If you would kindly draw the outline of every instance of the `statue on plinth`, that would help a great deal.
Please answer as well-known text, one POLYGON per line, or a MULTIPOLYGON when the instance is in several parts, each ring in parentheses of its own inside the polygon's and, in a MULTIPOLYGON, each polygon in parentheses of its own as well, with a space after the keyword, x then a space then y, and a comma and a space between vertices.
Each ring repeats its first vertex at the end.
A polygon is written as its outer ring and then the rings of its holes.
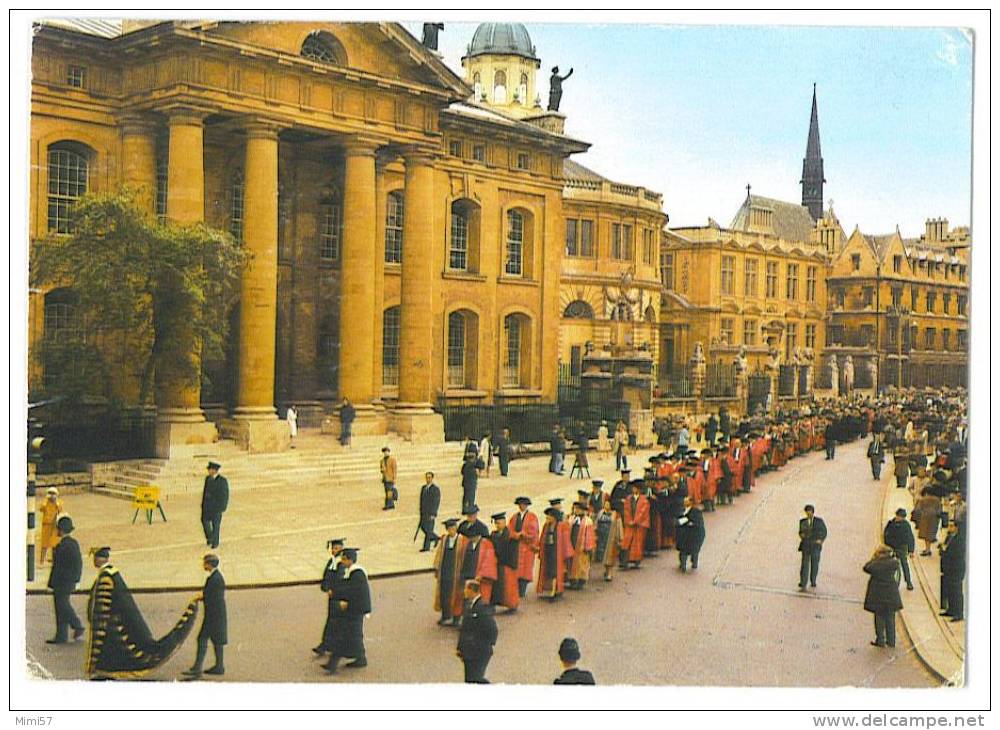
POLYGON ((701 341, 695 343, 693 355, 690 360, 690 369, 693 395, 700 398, 703 392, 707 373, 707 365, 703 347, 701 341))
POLYGON ((828 383, 831 390, 836 394, 839 392, 839 370, 837 356, 832 354, 827 358, 824 374, 824 381, 828 383))
POLYGON ((845 358, 842 376, 842 382, 843 386, 842 390, 842 394, 849 395, 854 387, 854 367, 852 355, 847 355, 845 358))
POLYGON ((431 50, 438 51, 438 37, 439 31, 443 31, 444 23, 423 23, 422 30, 422 45, 431 50))
POLYGON ((746 398, 747 394, 749 374, 749 365, 747 355, 747 347, 743 345, 734 361, 736 392, 737 399, 741 401, 746 398))

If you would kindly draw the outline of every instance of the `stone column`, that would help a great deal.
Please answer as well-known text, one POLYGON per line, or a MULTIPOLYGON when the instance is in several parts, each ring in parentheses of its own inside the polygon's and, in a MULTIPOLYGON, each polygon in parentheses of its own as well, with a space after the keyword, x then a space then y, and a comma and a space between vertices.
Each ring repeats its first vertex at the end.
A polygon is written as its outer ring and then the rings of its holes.
MULTIPOLYGON (((204 221, 204 202, 203 111, 181 107, 167 111, 169 130, 167 196, 167 218, 173 223, 188 225, 204 221)), ((190 343, 188 352, 194 371, 199 374, 193 379, 166 372, 157 374, 157 394, 158 418, 156 436, 156 450, 159 457, 168 458, 178 445, 211 443, 217 439, 216 425, 206 421, 200 406, 200 343, 193 332, 188 332, 190 343)))
POLYGON ((156 125, 151 119, 138 115, 130 115, 123 118, 121 122, 122 134, 122 175, 126 184, 134 190, 137 204, 144 210, 154 213, 154 206, 156 187, 156 125))
POLYGON ((372 401, 377 397, 373 387, 374 333, 374 311, 377 306, 373 284, 373 269, 381 252, 376 240, 377 216, 375 159, 378 142, 357 137, 345 144, 344 207, 344 227, 341 251, 340 332, 340 396, 348 398, 354 406, 356 414, 353 429, 354 435, 385 432, 385 423, 376 417, 372 401))
POLYGON ((434 189, 433 156, 423 150, 406 154, 404 207, 403 256, 401 278, 401 312, 399 401, 389 417, 389 428, 411 440, 444 441, 443 417, 432 410, 433 339, 434 297, 435 288, 434 246, 440 244, 444 237, 436 235, 435 217, 437 200, 434 189))
POLYGON ((384 405, 381 398, 383 383, 382 363, 383 359, 383 314, 385 307, 385 271, 384 248, 386 205, 386 166, 391 160, 388 155, 378 155, 376 159, 376 188, 375 253, 372 269, 374 306, 373 311, 373 339, 372 384, 376 412, 384 416, 384 405))
POLYGON ((241 445, 253 452, 285 450, 289 444, 288 423, 278 419, 274 406, 276 310, 277 304, 278 144, 278 126, 267 121, 253 120, 246 125, 243 245, 250 257, 241 279, 240 300, 239 360, 237 404, 232 421, 227 421, 225 428, 241 445))

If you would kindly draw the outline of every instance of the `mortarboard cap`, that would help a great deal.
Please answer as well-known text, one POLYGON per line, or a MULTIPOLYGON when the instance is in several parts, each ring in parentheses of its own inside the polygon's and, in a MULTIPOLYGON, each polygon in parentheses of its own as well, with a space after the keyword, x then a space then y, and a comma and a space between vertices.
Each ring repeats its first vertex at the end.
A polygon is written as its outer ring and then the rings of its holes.
POLYGON ((554 507, 549 507, 544 510, 544 514, 547 516, 552 516, 558 520, 561 516, 561 512, 554 507))
POLYGON ((476 514, 480 511, 477 505, 471 505, 461 513, 464 515, 471 515, 476 514))
POLYGON ((344 549, 341 553, 342 556, 345 557, 352 562, 357 562, 357 554, 361 549, 354 547, 350 547, 344 549))
POLYGON ((595 486, 600 487, 604 485, 604 480, 599 479, 596 479, 592 480, 592 485, 595 486))
POLYGON ((451 527, 457 525, 460 520, 457 518, 451 518, 444 520, 443 524, 446 528, 451 527))
POLYGON ((492 515, 491 518, 494 521, 503 520, 507 520, 506 512, 499 512, 492 515))
POLYGON ((213 461, 209 461, 207 465, 208 470, 209 469, 220 469, 221 465, 217 462, 213 461))
POLYGON ((110 554, 111 548, 107 546, 96 548, 91 548, 91 552, 95 557, 110 558, 110 554))
POLYGON ((524 496, 518 496, 514 501, 514 505, 524 504, 530 506, 532 503, 528 497, 524 496))
POLYGON ((563 499, 561 498, 560 498, 549 499, 549 503, 551 507, 557 507, 562 503, 563 499))

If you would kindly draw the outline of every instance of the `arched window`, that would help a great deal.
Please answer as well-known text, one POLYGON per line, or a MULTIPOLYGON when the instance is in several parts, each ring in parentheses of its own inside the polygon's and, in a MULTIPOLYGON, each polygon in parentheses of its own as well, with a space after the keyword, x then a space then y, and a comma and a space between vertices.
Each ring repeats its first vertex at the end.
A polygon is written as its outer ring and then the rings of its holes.
POLYGON ((303 43, 300 54, 304 57, 316 61, 343 66, 347 66, 347 57, 343 47, 337 39, 330 33, 326 31, 315 31, 308 36, 303 43))
POLYGON ((455 311, 448 316, 447 372, 448 386, 453 387, 464 387, 466 383, 465 365, 466 335, 465 318, 462 312, 455 311))
POLYGON ((448 257, 448 263, 449 269, 458 271, 479 272, 479 237, 481 219, 480 208, 474 201, 467 199, 455 200, 451 205, 451 222, 448 257))
POLYGON ((404 207, 403 194, 397 190, 388 194, 386 209, 385 236, 385 262, 390 263, 401 263, 402 259, 403 235, 403 215, 404 207))
POLYGON ((483 95, 483 91, 480 73, 476 72, 473 76, 474 97, 474 101, 480 101, 483 95))
POLYGON ((651 304, 646 307, 644 314, 644 318, 646 322, 651 324, 655 324, 656 320, 656 314, 655 309, 652 304, 651 304))
POLYGON ((399 386, 399 353, 400 331, 400 306, 394 306, 385 310, 383 316, 382 383, 387 386, 399 386))
POLYGON ((528 91, 528 74, 522 73, 520 78, 520 82, 518 88, 518 98, 521 104, 528 105, 530 101, 527 99, 528 91))
POLYGON ((70 218, 73 205, 88 191, 90 150, 84 146, 71 142, 60 142, 48 147, 48 202, 47 227, 50 232, 62 234, 73 233, 70 218))
POLYGON ((232 174, 230 185, 230 213, 229 232, 237 241, 242 242, 243 238, 244 204, 244 194, 245 186, 243 173, 242 169, 238 168, 232 174))
POLYGON ((590 304, 581 300, 576 300, 567 305, 564 311, 563 317, 567 319, 594 319, 594 311, 590 304))
POLYGON ((494 89, 493 102, 497 104, 502 104, 506 103, 506 76, 504 71, 499 70, 495 72, 494 81, 494 89))
POLYGON ((507 211, 506 222, 504 260, 504 272, 506 276, 530 279, 532 275, 533 247, 533 215, 525 209, 512 209, 507 211))
POLYGON ((342 230, 342 205, 339 192, 334 189, 321 200, 319 214, 319 253, 321 260, 334 261, 339 259, 342 230))
POLYGON ((505 316, 503 324, 502 371, 502 386, 508 388, 525 388, 530 386, 530 320, 523 314, 515 313, 505 316))
POLYGON ((78 296, 71 290, 66 288, 59 288, 46 293, 44 300, 44 312, 43 335, 46 342, 54 344, 62 344, 80 341, 82 337, 82 332, 77 311, 78 296))

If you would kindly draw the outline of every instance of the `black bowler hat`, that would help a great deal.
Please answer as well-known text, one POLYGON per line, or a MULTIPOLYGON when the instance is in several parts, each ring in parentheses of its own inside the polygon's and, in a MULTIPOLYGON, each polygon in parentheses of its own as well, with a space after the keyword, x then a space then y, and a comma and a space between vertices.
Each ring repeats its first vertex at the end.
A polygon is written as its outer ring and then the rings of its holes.
POLYGON ((65 534, 69 534, 75 529, 71 518, 67 515, 60 517, 57 521, 57 529, 65 534))
POLYGON ((446 528, 454 526, 458 524, 459 519, 455 518, 451 518, 444 520, 443 524, 446 528))
POLYGON ((532 503, 528 497, 524 496, 518 496, 514 501, 514 505, 524 504, 530 506, 532 503))
POLYGON ((494 522, 501 520, 507 520, 506 512, 499 512, 492 515, 491 518, 494 522))
POLYGON ((214 461, 209 461, 207 465, 208 470, 209 469, 216 469, 216 470, 220 469, 221 465, 218 463, 214 461))

